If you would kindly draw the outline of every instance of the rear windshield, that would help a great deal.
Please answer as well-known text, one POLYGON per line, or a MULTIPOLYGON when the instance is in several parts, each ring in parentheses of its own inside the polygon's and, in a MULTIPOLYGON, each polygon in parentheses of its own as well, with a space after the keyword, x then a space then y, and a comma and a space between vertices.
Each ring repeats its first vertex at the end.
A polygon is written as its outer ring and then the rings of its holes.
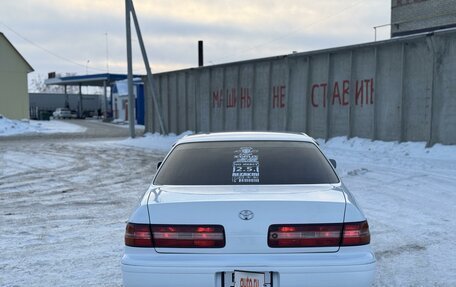
POLYGON ((159 185, 228 185, 263 184, 267 185, 276 184, 318 184, 339 183, 338 178, 330 165, 317 147, 313 143, 284 141, 234 141, 230 142, 205 142, 181 144, 175 147, 163 164, 153 183, 159 185))

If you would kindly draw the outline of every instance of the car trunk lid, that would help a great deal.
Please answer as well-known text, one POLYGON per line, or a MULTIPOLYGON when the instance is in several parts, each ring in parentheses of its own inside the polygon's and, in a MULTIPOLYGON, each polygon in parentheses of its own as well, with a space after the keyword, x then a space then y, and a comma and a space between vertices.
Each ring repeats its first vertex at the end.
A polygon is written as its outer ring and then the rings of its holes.
POLYGON ((226 242, 224 248, 155 248, 158 253, 285 253, 308 252, 335 252, 340 248, 336 246, 325 247, 287 248, 272 248, 268 246, 268 229, 272 225, 343 223, 345 208, 345 198, 341 189, 328 184, 322 185, 260 186, 170 186, 152 187, 148 203, 150 220, 151 225, 193 225, 197 226, 218 225, 223 226, 226 242))

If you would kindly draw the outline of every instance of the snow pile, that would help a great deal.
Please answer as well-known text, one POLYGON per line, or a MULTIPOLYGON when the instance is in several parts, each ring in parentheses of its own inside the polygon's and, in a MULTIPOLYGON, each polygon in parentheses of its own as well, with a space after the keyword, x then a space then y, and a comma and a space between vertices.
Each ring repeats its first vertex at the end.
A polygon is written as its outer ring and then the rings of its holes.
POLYGON ((30 124, 24 121, 19 121, 11 120, 7 118, 0 115, 0 136, 4 135, 19 134, 19 133, 34 132, 34 131, 30 125, 30 124))
POLYGON ((134 138, 129 138, 125 140, 118 142, 118 144, 129 146, 142 148, 163 151, 168 151, 177 140, 187 135, 194 134, 190 131, 187 131, 179 135, 176 135, 172 133, 165 136, 158 133, 147 133, 142 137, 134 138))
POLYGON ((321 148, 329 150, 342 147, 354 150, 358 152, 369 152, 379 154, 384 154, 388 153, 388 156, 420 158, 427 158, 447 160, 456 160, 456 146, 436 144, 428 149, 425 142, 405 142, 401 143, 397 142, 371 141, 373 140, 359 138, 335 137, 326 142, 322 139, 317 140, 321 148))
POLYGON ((77 125, 64 122, 60 121, 46 121, 12 120, 0 115, 0 136, 6 136, 22 134, 37 133, 43 133, 47 134, 56 133, 76 133, 83 132, 87 129, 77 125))

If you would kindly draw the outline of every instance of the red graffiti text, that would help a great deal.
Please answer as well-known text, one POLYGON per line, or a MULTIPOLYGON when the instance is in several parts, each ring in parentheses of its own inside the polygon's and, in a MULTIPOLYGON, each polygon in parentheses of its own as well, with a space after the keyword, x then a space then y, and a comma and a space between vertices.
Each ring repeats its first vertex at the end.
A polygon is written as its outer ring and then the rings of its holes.
MULTIPOLYGON (((311 95, 310 99, 312 106, 316 108, 321 107, 325 108, 328 104, 333 105, 348 106, 350 97, 350 80, 344 80, 342 81, 336 81, 330 85, 327 83, 316 83, 311 85, 311 95)), ((354 85, 355 93, 354 101, 356 106, 370 105, 374 105, 374 83, 373 79, 367 79, 363 80, 356 80, 354 85)))
POLYGON ((272 108, 284 108, 285 106, 285 91, 286 87, 283 85, 279 86, 273 86, 272 97, 272 108))
POLYGON ((235 88, 225 89, 216 90, 212 92, 212 108, 220 108, 224 107, 229 108, 235 108, 239 105, 240 108, 251 108, 252 102, 249 89, 247 88, 240 88, 239 90, 235 88))

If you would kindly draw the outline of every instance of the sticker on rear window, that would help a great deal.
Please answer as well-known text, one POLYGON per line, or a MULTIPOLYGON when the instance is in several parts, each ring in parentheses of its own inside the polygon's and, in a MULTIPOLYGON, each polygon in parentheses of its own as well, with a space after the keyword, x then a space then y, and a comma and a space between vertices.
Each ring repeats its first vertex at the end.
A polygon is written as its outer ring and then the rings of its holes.
POLYGON ((234 157, 232 173, 232 183, 259 183, 259 167, 258 154, 257 156, 258 150, 255 150, 251 147, 242 147, 234 152, 234 157))

